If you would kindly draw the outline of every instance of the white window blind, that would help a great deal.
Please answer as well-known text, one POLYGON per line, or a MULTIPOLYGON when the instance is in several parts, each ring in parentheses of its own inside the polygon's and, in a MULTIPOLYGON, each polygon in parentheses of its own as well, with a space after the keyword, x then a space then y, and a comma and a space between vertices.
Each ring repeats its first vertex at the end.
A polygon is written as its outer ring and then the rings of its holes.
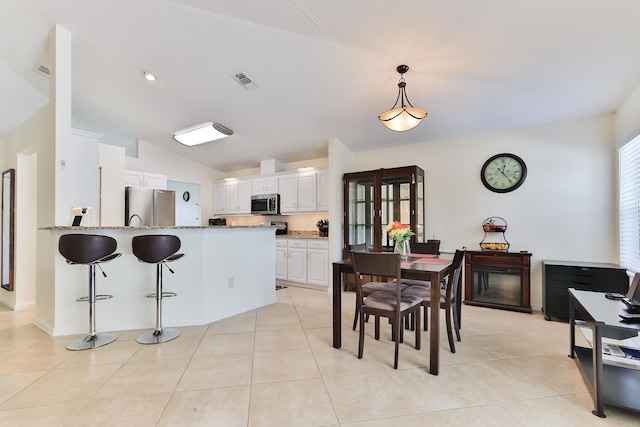
POLYGON ((640 272, 640 137, 637 137, 619 149, 619 225, 620 265, 630 271, 640 272))

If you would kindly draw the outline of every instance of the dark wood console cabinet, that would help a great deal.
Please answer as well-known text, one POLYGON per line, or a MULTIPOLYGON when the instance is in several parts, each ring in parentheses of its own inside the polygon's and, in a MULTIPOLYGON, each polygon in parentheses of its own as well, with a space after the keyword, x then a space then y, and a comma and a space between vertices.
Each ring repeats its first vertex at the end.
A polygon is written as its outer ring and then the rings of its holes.
POLYGON ((553 318, 565 321, 569 319, 569 298, 568 289, 572 288, 589 291, 627 293, 629 285, 629 280, 625 269, 616 264, 604 263, 544 260, 542 261, 543 309, 546 321, 553 318))
POLYGON ((467 251, 465 257, 465 304, 531 313, 530 296, 530 259, 532 254, 528 252, 517 252, 467 251))

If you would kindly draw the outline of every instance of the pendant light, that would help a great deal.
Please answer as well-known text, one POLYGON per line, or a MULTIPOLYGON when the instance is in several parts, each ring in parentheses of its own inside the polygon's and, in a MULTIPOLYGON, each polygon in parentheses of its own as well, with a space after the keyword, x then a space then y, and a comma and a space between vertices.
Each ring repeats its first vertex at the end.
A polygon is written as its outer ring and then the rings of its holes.
POLYGON ((419 108, 413 107, 406 94, 406 84, 403 76, 410 68, 406 65, 399 65, 396 69, 401 76, 398 85, 399 89, 398 96, 395 103, 391 109, 381 114, 378 118, 386 127, 394 131, 408 131, 418 126, 427 115, 425 111, 419 108), (400 106, 397 105, 400 101, 400 106))

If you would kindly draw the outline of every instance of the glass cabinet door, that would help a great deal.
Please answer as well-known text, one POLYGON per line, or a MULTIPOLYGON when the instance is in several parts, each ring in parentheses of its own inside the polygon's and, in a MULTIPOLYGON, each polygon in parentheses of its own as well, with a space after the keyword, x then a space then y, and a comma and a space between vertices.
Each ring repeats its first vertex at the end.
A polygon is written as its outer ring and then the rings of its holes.
POLYGON ((394 244, 386 232, 386 226, 392 221, 399 221, 409 225, 416 235, 412 240, 418 242, 425 242, 424 227, 424 172, 416 166, 405 167, 344 174, 344 204, 345 208, 344 225, 344 249, 348 249, 351 244, 366 243, 374 251, 392 251, 394 244))
POLYGON ((425 191, 424 174, 422 170, 416 170, 415 197, 415 227, 414 232, 416 233, 415 240, 417 242, 426 242, 427 239, 425 235, 425 196, 424 198, 425 191))
POLYGON ((373 247, 374 243, 373 233, 374 229, 374 187, 373 176, 365 176, 354 177, 346 182, 345 186, 346 198, 345 196, 346 222, 345 226, 346 232, 345 244, 347 249, 352 244, 357 244, 366 243, 369 247, 373 247))
MULTIPOLYGON (((380 230, 382 246, 383 250, 393 250, 394 242, 388 235, 386 231, 386 226, 392 221, 399 221, 404 224, 412 224, 411 211, 411 178, 408 176, 399 176, 395 177, 383 177, 381 180, 381 217, 382 229, 380 230)), ((411 228, 415 232, 414 227, 411 228)))

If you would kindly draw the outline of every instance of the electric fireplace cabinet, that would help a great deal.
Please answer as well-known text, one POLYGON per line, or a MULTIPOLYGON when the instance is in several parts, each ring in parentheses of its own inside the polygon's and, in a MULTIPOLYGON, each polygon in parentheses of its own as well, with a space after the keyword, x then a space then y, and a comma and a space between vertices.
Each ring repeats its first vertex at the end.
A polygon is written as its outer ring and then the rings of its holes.
POLYGON ((530 301, 530 265, 531 253, 527 252, 467 251, 465 257, 465 304, 493 308, 530 313, 532 312, 530 301))

